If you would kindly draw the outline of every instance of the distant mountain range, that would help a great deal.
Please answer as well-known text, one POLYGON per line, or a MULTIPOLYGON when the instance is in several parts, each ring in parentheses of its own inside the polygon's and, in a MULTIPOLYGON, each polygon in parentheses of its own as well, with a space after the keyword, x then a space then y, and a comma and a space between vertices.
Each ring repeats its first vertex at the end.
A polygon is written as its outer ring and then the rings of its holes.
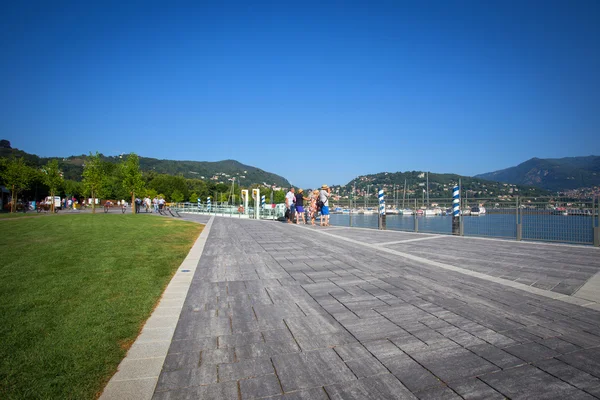
POLYGON ((514 167, 492 172, 476 175, 476 178, 515 184, 536 186, 551 191, 563 191, 582 188, 589 188, 595 186, 600 186, 600 156, 588 156, 584 157, 571 157, 556 159, 547 159, 533 158, 514 167))
MULTIPOLYGON (((152 171, 159 174, 182 175, 186 178, 199 179, 210 181, 228 183, 235 177, 236 184, 247 187, 254 184, 263 184, 285 187, 289 186, 288 180, 283 177, 252 166, 246 165, 234 160, 226 160, 214 162, 162 160, 140 156, 140 166, 142 170, 148 172, 152 171)), ((83 169, 83 165, 88 157, 87 155, 73 156, 65 158, 56 157, 44 158, 10 147, 9 141, 4 140, 0 142, 0 158, 14 156, 25 158, 28 163, 35 166, 41 166, 45 164, 51 159, 58 159, 65 178, 80 181, 83 169)), ((103 156, 104 160, 115 163, 120 161, 120 156, 103 156)))

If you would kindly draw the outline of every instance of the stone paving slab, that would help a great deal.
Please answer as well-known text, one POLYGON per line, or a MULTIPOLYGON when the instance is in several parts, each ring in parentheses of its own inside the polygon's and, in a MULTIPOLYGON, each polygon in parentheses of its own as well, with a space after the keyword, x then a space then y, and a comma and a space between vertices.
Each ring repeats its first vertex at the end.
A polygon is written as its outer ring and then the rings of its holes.
MULTIPOLYGON (((492 281, 450 269, 387 252, 373 244, 403 240, 385 232, 360 230, 359 236, 345 229, 310 229, 275 222, 216 218, 194 275, 154 395, 154 399, 220 398, 241 399, 397 399, 591 398, 600 397, 600 312, 555 298, 562 294, 539 288, 534 291, 519 290, 523 285, 501 278, 492 281), (364 235, 364 245, 347 239, 364 235)), ((481 252, 477 244, 489 249, 494 260, 493 241, 476 241, 471 250, 481 252)), ((435 247, 448 238, 435 238, 410 243, 435 247)), ((566 256, 548 262, 554 270, 563 261, 565 274, 570 273, 566 256)), ((560 253, 551 246, 544 246, 550 258, 560 253)), ((587 266, 576 264, 573 273, 580 273, 587 266)), ((543 263, 539 260, 538 273, 543 273, 543 263)), ((528 251, 515 250, 525 257, 528 251)), ((405 240, 416 238, 410 233, 405 240)))

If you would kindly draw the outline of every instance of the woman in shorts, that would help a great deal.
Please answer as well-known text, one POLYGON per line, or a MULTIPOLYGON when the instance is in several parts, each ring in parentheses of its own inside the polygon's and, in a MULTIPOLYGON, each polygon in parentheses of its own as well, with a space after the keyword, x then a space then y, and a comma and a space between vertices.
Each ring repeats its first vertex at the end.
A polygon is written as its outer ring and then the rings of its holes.
POLYGON ((299 224, 301 218, 303 224, 306 224, 305 215, 304 204, 304 200, 309 200, 309 198, 303 196, 303 189, 300 188, 296 194, 295 193, 296 217, 296 224, 299 224))

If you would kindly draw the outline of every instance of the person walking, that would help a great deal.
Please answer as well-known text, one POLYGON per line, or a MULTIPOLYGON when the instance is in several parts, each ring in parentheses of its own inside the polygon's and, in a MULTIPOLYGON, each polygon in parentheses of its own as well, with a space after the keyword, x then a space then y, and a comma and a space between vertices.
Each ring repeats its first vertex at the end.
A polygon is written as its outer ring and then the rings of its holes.
POLYGON ((295 190, 292 186, 286 195, 285 202, 286 208, 288 212, 287 223, 293 223, 294 216, 295 212, 295 208, 294 204, 295 200, 295 190))
POLYGON ((309 198, 303 196, 303 189, 300 188, 295 196, 296 219, 296 224, 299 224, 301 219, 303 224, 306 224, 304 205, 304 200, 309 200, 309 198))
POLYGON ((328 203, 331 191, 327 184, 323 184, 321 190, 319 194, 319 199, 322 204, 321 211, 320 226, 329 226, 329 203, 328 203))

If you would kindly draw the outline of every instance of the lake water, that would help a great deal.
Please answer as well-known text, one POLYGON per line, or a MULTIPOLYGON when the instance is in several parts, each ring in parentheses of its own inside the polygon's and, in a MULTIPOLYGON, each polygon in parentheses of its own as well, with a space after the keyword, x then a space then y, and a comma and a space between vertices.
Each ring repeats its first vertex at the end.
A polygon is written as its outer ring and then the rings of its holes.
MULTIPOLYGON (((523 214, 521 218, 522 224, 522 240, 538 240, 577 243, 593 243, 593 227, 594 219, 590 216, 576 216, 523 214)), ((465 236, 481 236, 516 239, 517 233, 516 216, 512 214, 489 214, 481 216, 463 216, 464 230, 465 236)), ((418 220, 418 231, 425 233, 436 233, 451 234, 452 216, 436 216, 420 217, 396 215, 386 215, 386 225, 388 230, 415 231, 415 220, 418 220)), ((352 227, 378 228, 378 215, 352 214, 352 227)), ((350 226, 350 214, 331 214, 330 223, 337 226, 350 226)))

